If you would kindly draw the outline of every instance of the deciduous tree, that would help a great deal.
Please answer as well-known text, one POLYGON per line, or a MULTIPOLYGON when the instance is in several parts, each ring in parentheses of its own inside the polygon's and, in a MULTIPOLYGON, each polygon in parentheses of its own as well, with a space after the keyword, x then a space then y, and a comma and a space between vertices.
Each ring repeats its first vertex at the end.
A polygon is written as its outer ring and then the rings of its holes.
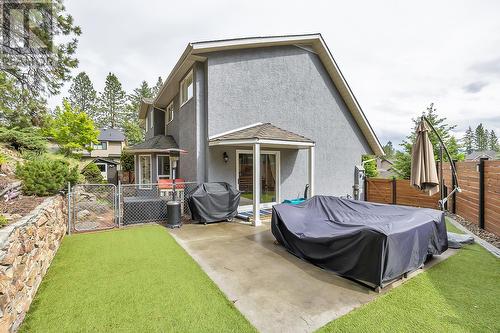
POLYGON ((72 108, 70 103, 66 100, 63 100, 63 105, 56 108, 55 116, 51 123, 50 129, 50 133, 59 146, 61 150, 64 154, 69 155, 76 151, 85 149, 89 151, 91 150, 91 143, 98 143, 98 131, 95 127, 93 120, 85 113, 76 108, 72 108))

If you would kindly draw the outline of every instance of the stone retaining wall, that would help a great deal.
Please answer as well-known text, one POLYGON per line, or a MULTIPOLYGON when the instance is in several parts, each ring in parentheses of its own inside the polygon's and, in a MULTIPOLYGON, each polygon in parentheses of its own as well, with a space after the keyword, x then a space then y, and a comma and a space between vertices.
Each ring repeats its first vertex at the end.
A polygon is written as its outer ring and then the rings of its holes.
POLYGON ((66 232, 67 225, 66 212, 66 202, 62 195, 48 198, 27 216, 17 222, 0 229, 0 332, 14 332, 21 324, 29 308, 33 298, 66 232))

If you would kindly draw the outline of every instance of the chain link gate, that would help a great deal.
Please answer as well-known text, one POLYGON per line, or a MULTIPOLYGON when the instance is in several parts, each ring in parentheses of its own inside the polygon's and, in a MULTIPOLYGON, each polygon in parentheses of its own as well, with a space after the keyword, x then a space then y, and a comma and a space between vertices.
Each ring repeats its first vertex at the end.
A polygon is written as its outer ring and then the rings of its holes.
POLYGON ((103 230, 110 229, 118 226, 117 213, 117 187, 113 184, 79 184, 73 186, 70 191, 69 204, 70 202, 69 217, 69 228, 70 232, 79 232, 103 230))
POLYGON ((171 185, 159 184, 120 184, 116 186, 112 184, 78 184, 69 189, 68 202, 69 206, 68 227, 69 233, 104 230, 129 225, 149 223, 163 223, 167 221, 167 202, 173 200, 180 202, 183 223, 188 223, 190 219, 190 212, 188 204, 188 197, 196 188, 198 184, 194 182, 177 182, 171 185))

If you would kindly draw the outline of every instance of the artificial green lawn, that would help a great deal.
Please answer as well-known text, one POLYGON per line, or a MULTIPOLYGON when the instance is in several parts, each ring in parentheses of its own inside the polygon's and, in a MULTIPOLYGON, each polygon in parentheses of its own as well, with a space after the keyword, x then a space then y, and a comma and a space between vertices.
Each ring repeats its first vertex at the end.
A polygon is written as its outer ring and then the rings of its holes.
MULTIPOLYGON (((326 325, 318 332, 500 332, 500 261, 480 246, 476 244, 463 248, 456 254, 441 263, 411 279, 403 285, 378 298, 372 302, 326 325)), ((454 226, 448 224, 448 231, 459 232, 454 226)))
POLYGON ((111 331, 130 332, 172 331, 181 332, 254 332, 255 330, 191 258, 173 239, 164 228, 157 226, 144 226, 115 231, 75 235, 65 238, 48 272, 43 280, 20 332, 59 332, 92 331, 107 332, 111 331))

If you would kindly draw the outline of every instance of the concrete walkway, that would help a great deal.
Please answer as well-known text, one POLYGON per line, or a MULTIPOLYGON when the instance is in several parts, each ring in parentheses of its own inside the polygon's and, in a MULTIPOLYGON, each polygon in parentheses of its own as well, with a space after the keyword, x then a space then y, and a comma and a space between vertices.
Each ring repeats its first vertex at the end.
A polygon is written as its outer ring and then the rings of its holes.
MULTIPOLYGON (((202 268, 251 323, 261 332, 311 332, 331 321, 372 300, 379 295, 355 283, 307 263, 288 253, 283 247, 275 244, 268 222, 258 228, 234 222, 204 225, 186 225, 171 232, 180 245, 197 261, 202 268)), ((445 255, 433 260, 433 264, 449 256, 453 251, 447 251, 445 255)))

